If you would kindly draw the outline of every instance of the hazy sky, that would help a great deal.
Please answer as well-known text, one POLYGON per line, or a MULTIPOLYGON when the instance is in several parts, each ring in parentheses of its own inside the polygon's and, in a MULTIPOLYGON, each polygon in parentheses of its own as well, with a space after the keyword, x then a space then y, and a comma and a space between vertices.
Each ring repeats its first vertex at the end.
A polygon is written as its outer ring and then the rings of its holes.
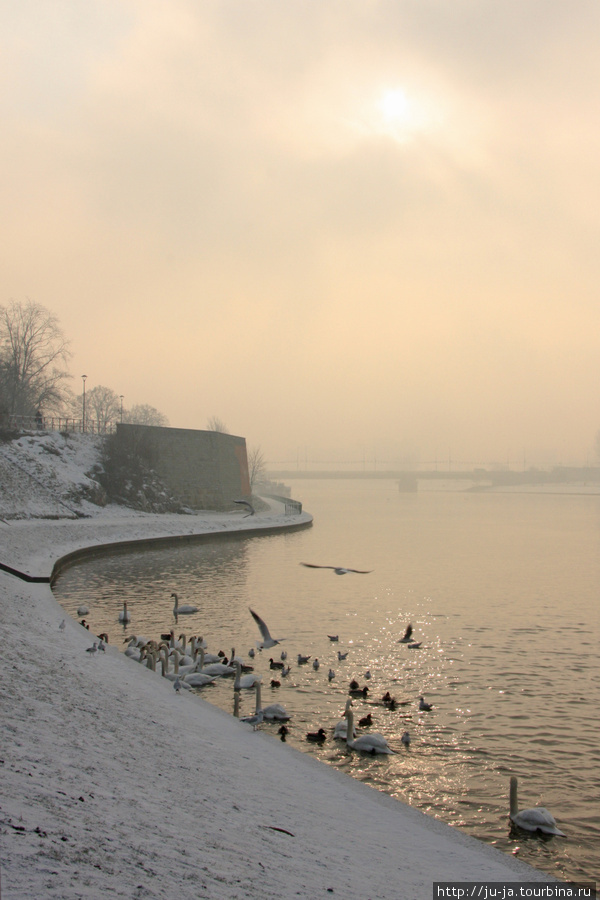
POLYGON ((187 0, 3 0, 0 11, 2 89, 0 303, 30 299, 54 311, 72 342, 73 390, 104 384, 125 397, 125 406, 146 402, 166 413, 172 426, 202 428, 216 415, 274 463, 310 459, 431 459, 522 464, 587 461, 600 425, 600 52, 600 4, 593 0, 187 0))

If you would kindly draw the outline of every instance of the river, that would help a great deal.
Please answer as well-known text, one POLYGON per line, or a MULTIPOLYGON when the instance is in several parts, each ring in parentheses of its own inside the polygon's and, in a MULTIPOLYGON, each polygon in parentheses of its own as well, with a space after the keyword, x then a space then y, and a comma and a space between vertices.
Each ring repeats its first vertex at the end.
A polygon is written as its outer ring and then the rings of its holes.
MULTIPOLYGON (((247 608, 256 609, 282 644, 255 656, 255 670, 263 675, 263 703, 281 702, 292 715, 287 743, 558 877, 573 880, 598 880, 600 824, 599 673, 600 496, 460 491, 448 483, 414 493, 401 493, 393 480, 299 480, 291 483, 292 493, 314 517, 314 527, 294 533, 248 538, 229 537, 198 544, 111 556, 81 563, 63 572, 54 588, 57 598, 72 616, 82 601, 90 607, 89 624, 120 647, 131 633, 153 638, 173 627, 171 591, 200 608, 198 614, 179 618, 176 631, 203 635, 211 649, 245 656, 260 636, 247 608), (374 731, 384 734, 397 754, 373 757, 352 753, 330 733, 340 718, 353 677, 369 689, 366 697, 353 700, 357 719, 371 711, 374 731), (548 806, 568 838, 545 839, 511 834, 508 824, 508 782, 511 774, 519 776, 520 806, 548 806), (282 679, 269 669, 269 657, 286 649, 291 673, 282 679), (302 562, 370 570, 368 574, 335 575, 332 570, 303 568, 302 562), (325 727, 328 739, 320 745, 307 742, 305 733, 325 727), (409 622, 420 649, 398 642, 409 622), (124 628, 116 619, 125 599, 133 621, 124 628), (398 701, 395 710, 380 703, 386 690, 398 701), (434 707, 429 713, 418 710, 420 694, 434 707), (312 656, 308 665, 297 665, 298 652, 312 656), (408 749, 399 740, 404 730, 412 737, 408 749), (270 688, 273 676, 282 684, 270 688), (338 650, 349 655, 339 662, 338 650)), ((201 690, 203 699, 233 712, 233 684, 228 678, 201 690)), ((243 691, 240 713, 251 713, 255 696, 243 691)), ((277 738, 277 725, 262 725, 277 738)))

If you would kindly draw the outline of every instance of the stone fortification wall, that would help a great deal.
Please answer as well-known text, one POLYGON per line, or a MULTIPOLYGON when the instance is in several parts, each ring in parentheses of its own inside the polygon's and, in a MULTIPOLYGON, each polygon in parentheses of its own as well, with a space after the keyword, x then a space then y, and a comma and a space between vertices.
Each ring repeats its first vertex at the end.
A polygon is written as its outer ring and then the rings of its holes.
POLYGON ((140 452, 165 482, 181 499, 184 504, 195 509, 211 509, 221 510, 233 508, 233 500, 250 497, 251 491, 249 479, 246 443, 244 438, 218 432, 139 425, 119 424, 117 428, 117 438, 130 445, 134 443, 140 448, 140 452))

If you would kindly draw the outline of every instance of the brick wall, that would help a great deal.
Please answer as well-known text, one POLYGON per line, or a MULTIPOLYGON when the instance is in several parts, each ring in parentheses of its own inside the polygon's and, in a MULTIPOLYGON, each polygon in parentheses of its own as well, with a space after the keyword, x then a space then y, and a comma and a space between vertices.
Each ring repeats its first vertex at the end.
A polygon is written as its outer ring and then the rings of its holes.
POLYGON ((233 508, 233 500, 250 497, 251 492, 249 478, 246 445, 244 438, 218 432, 124 424, 118 424, 117 437, 129 443, 133 440, 139 445, 141 454, 145 457, 167 485, 180 497, 184 504, 192 508, 221 510, 233 508))

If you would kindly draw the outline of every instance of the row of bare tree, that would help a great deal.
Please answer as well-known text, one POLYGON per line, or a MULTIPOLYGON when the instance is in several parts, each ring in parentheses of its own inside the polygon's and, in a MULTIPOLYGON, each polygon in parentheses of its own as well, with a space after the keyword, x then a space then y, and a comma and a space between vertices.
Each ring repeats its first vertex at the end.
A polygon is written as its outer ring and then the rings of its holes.
POLYGON ((148 404, 139 404, 127 410, 122 407, 122 397, 110 388, 98 384, 85 394, 85 413, 83 406, 83 393, 76 396, 68 384, 72 376, 67 369, 70 356, 69 344, 57 319, 49 310, 31 300, 24 303, 14 301, 7 306, 0 306, 0 421, 33 420, 41 414, 45 417, 58 416, 85 419, 99 432, 105 431, 109 423, 120 421, 148 425, 168 425, 167 417, 148 404))
MULTIPOLYGON (((164 426, 169 424, 166 416, 148 404, 139 404, 127 409, 122 408, 123 397, 109 387, 98 385, 90 389, 84 394, 76 395, 68 385, 72 377, 67 369, 71 354, 69 345, 57 318, 43 306, 29 300, 24 303, 14 301, 6 306, 0 306, 0 427, 6 422, 46 420, 52 417, 78 419, 86 431, 86 422, 96 433, 104 433, 112 423, 119 422, 147 425, 164 426)), ((266 462, 260 447, 252 447, 247 451, 251 485, 265 476, 266 462)), ((207 429, 227 433, 228 429, 220 418, 212 415, 207 422, 207 429)))

